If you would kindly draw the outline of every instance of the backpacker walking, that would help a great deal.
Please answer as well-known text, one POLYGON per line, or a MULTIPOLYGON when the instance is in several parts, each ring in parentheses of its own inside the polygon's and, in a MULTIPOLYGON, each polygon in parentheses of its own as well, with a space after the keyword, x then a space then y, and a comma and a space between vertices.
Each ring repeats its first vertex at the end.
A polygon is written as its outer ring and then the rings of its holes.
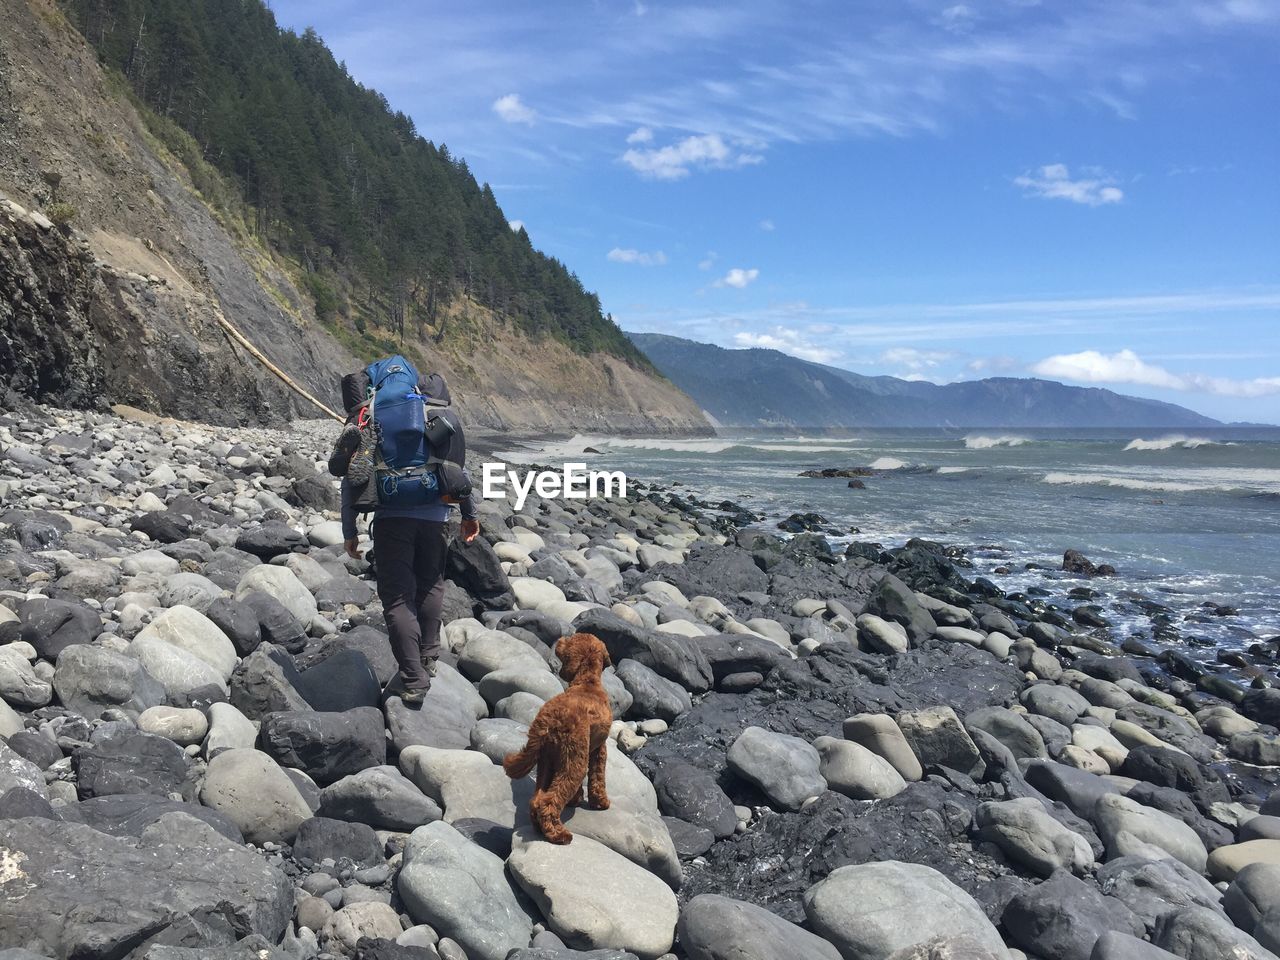
POLYGON ((480 529, 468 479, 464 472, 465 438, 445 381, 436 373, 421 379, 411 363, 398 355, 369 365, 363 373, 343 378, 349 419, 330 460, 330 472, 343 477, 341 518, 346 551, 359 559, 356 514, 371 511, 378 594, 383 606, 390 642, 405 690, 401 699, 409 705, 421 703, 436 671, 444 594, 444 572, 448 547, 447 523, 452 505, 460 507, 462 518, 460 534, 467 543, 475 539, 480 529))

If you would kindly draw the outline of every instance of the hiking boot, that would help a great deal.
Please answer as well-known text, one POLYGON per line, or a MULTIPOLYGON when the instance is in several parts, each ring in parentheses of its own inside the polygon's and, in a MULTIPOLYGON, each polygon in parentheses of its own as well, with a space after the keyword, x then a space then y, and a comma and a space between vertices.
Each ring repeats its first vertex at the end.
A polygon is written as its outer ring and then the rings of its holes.
POLYGON ((328 470, 332 476, 341 477, 347 475, 353 457, 360 445, 362 437, 361 429, 353 422, 344 428, 337 441, 328 462, 328 470))
POLYGON ((402 702, 407 706, 420 706, 424 701, 427 690, 426 688, 417 688, 415 689, 406 689, 401 695, 402 702))
POLYGON ((438 675, 438 657, 423 657, 422 664, 429 677, 434 678, 438 675))
POLYGON ((350 461, 346 474, 347 479, 354 489, 362 487, 372 478, 378 442, 377 430, 376 425, 371 425, 362 430, 358 430, 359 438, 358 446, 350 461))

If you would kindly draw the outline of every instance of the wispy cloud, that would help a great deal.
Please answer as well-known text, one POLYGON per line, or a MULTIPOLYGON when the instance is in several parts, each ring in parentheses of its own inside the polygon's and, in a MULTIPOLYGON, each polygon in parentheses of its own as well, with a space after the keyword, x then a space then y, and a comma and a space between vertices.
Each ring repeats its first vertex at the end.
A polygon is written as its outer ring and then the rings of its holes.
POLYGON ((699 261, 697 265, 699 270, 704 271, 709 271, 714 265, 718 258, 718 254, 714 251, 708 251, 705 257, 699 261))
POLYGON ((536 119, 536 115, 534 111, 523 103, 519 95, 515 93, 511 93, 498 98, 492 105, 493 110, 504 122, 533 125, 536 119))
POLYGON ((641 148, 633 147, 621 155, 621 161, 644 177, 659 180, 675 180, 687 177, 692 169, 728 169, 762 163, 764 158, 759 154, 747 151, 728 142, 718 134, 705 134, 687 137, 675 143, 656 148, 641 148))
POLYGON ((1188 392, 1198 392, 1230 397, 1251 398, 1280 393, 1280 377, 1263 377, 1244 379, 1227 378, 1194 373, 1174 373, 1160 366, 1143 360, 1133 350, 1125 349, 1110 355, 1096 350, 1050 356, 1032 365, 1031 371, 1042 376, 1085 383, 1129 384, 1188 392))
POLYGON ((1063 164, 1051 164, 1040 167, 1037 172, 1024 174, 1015 178, 1013 182, 1024 190, 1027 195, 1053 199, 1061 199, 1093 207, 1121 202, 1124 198, 1124 192, 1115 185, 1115 179, 1105 175, 1086 176, 1073 179, 1067 166, 1063 164))
POLYGON ((839 351, 812 343, 798 330, 782 326, 776 326, 771 331, 762 333, 742 332, 735 334, 734 341, 737 346, 772 349, 818 363, 828 363, 840 356, 839 351))
POLYGON ((955 353, 948 351, 924 350, 908 347, 896 347, 884 351, 877 360, 881 365, 920 373, 926 370, 935 368, 955 357, 955 353))
POLYGON ((713 285, 717 287, 727 286, 739 289, 743 289, 756 280, 759 274, 759 270, 755 268, 746 269, 740 268, 731 268, 723 277, 716 281, 713 285))
POLYGON ((771 219, 766 218, 759 221, 758 226, 761 231, 768 232, 773 232, 776 228, 774 221, 771 219))
POLYGON ((643 266, 651 266, 666 265, 668 256, 662 251, 644 252, 636 249, 615 247, 608 252, 607 257, 609 261, 626 264, 631 264, 643 266))
POLYGON ((509 227, 514 231, 526 230, 526 227, 524 221, 517 219, 513 219, 508 222, 509 227))
POLYGON ((653 132, 648 126, 640 126, 626 137, 627 144, 644 144, 653 141, 653 132))

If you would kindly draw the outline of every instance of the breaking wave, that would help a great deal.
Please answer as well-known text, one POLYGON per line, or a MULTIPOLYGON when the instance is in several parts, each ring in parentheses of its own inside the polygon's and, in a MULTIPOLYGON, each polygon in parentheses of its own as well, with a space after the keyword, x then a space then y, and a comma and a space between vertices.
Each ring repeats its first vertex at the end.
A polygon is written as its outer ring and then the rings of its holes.
POLYGON ((1149 440, 1138 438, 1131 440, 1123 450, 1128 451, 1157 451, 1177 448, 1194 449, 1203 446, 1213 446, 1220 445, 1219 441, 1203 438, 1180 436, 1172 436, 1149 440))
POLYGON ((991 437, 979 435, 964 438, 965 449, 982 450, 1003 446, 1020 446, 1029 442, 1030 438, 1014 436, 1005 436, 991 437))

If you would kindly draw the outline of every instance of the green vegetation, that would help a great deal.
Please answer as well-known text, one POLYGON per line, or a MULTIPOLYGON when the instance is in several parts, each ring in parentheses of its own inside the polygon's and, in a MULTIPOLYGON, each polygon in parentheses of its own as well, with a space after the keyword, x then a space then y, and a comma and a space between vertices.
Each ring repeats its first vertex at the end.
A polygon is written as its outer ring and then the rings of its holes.
POLYGON ((331 327, 348 324, 363 334, 366 319, 403 341, 429 337, 438 343, 450 338, 444 306, 462 297, 474 301, 529 335, 557 337, 581 352, 605 351, 647 370, 652 366, 602 311, 599 301, 564 264, 533 249, 525 230, 512 231, 489 186, 478 184, 463 159, 419 136, 410 117, 391 109, 383 95, 356 82, 311 29, 300 36, 280 29, 262 0, 60 0, 69 18, 93 46, 104 64, 124 76, 154 135, 183 163, 205 200, 300 266, 320 319, 331 327))
POLYGON ((76 208, 71 204, 64 202, 54 202, 48 206, 45 212, 51 222, 59 226, 64 226, 70 223, 76 215, 76 208))

